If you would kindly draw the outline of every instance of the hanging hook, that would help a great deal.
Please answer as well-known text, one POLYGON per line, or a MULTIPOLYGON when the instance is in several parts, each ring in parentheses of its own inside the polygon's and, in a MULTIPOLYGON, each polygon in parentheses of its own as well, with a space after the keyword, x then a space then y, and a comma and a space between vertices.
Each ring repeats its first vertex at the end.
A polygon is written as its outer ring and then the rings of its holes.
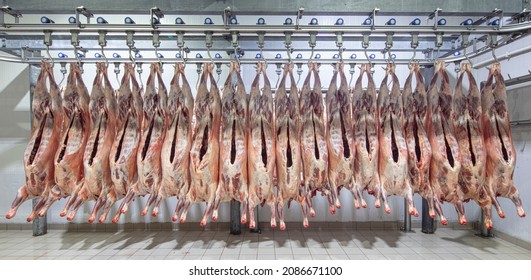
POLYGON ((495 49, 493 46, 491 49, 492 55, 496 63, 500 62, 499 61, 495 53, 495 49))
POLYGON ((47 44, 46 48, 46 52, 50 61, 51 61, 51 68, 55 67, 54 66, 54 62, 55 64, 54 60, 50 54, 49 50, 49 46, 47 44))
POLYGON ((463 48, 463 53, 464 55, 471 67, 473 67, 473 65, 471 60, 467 54, 467 48, 465 48, 467 47, 463 48))
POLYGON ((417 47, 413 48, 413 55, 409 61, 408 64, 411 65, 414 60, 416 56, 416 48, 417 47))

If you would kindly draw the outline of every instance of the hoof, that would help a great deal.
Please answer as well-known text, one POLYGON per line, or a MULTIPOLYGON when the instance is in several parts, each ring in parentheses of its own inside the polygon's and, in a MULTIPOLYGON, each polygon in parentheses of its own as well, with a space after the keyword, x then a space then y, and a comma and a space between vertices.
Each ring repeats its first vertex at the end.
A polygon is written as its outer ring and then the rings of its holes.
POLYGON ((276 224, 271 224, 271 228, 274 228, 272 229, 276 228, 276 224))
POLYGON ((6 214, 6 218, 9 219, 13 218, 15 215, 16 214, 9 212, 11 213, 6 214))
POLYGON ((200 224, 201 227, 205 227, 206 225, 206 221, 201 221, 200 224))
POLYGON ((525 217, 526 215, 524 211, 518 211, 518 216, 521 217, 525 217))
POLYGON ((177 222, 178 218, 177 216, 172 216, 172 222, 177 222))
POLYGON ((309 227, 309 223, 307 223, 303 224, 304 229, 305 228, 308 228, 309 227))
MULTIPOLYGON (((59 213, 60 217, 62 217, 66 216, 66 213, 67 215, 66 211, 62 211, 61 213, 60 211, 60 215, 59 213)), ((6 217, 7 219, 7 216, 6 217)))
POLYGON ((467 220, 465 219, 464 219, 460 221, 461 226, 462 225, 466 225, 467 224, 467 220))
POLYGON ((147 210, 143 210, 141 213, 141 216, 146 216, 147 212, 147 210))
POLYGON ((310 217, 315 217, 316 215, 315 211, 312 209, 310 212, 310 217))
POLYGON ((333 214, 337 213, 336 212, 336 211, 333 207, 331 210, 330 208, 330 213, 333 214))
POLYGON ((184 223, 186 219, 183 217, 181 217, 179 221, 180 223, 184 223))
POLYGON ((28 217, 27 220, 27 222, 31 222, 35 219, 32 217, 28 217))
POLYGON ((97 221, 101 224, 104 223, 105 219, 106 218, 101 218, 97 221))
POLYGON ((445 219, 443 220, 441 220, 441 224, 444 225, 448 225, 448 221, 445 219))
POLYGON ((504 219, 506 217, 504 213, 505 212, 499 212, 498 214, 500 218, 504 219))
POLYGON ((363 203, 362 206, 362 208, 367 208, 367 204, 365 203, 363 203))
POLYGON ((217 221, 218 217, 216 216, 212 216, 212 221, 217 221))
POLYGON ((88 220, 89 223, 93 223, 95 219, 95 217, 90 217, 88 220))
POLYGON ((72 216, 68 216, 67 219, 68 221, 72 221, 74 217, 72 216))
POLYGON ((246 224, 247 222, 246 218, 242 218, 241 221, 242 224, 246 224))
POLYGON ((385 209, 386 214, 391 214, 391 209, 385 209))
POLYGON ((433 219, 435 218, 435 214, 430 214, 430 218, 433 219))
POLYGON ((251 229, 255 229, 255 225, 250 223, 249 228, 251 229))
POLYGON ((158 216, 158 212, 154 211, 152 213, 152 217, 157 217, 158 216))
POLYGON ((127 209, 124 209, 120 210, 121 215, 122 214, 125 214, 127 211, 127 209))
POLYGON ((375 206, 376 208, 380 208, 381 206, 381 204, 377 202, 375 202, 375 206))
POLYGON ((112 223, 117 224, 119 219, 120 218, 114 218, 112 221, 112 223))
POLYGON ((286 227, 285 225, 281 225, 280 228, 281 231, 283 231, 287 228, 286 227))

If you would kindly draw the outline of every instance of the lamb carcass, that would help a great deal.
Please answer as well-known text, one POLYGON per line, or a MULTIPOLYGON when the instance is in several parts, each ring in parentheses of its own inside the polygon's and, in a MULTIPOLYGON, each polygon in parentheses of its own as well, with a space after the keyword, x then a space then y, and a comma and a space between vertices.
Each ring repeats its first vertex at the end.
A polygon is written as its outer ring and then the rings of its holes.
POLYGON ((334 203, 328 182, 328 152, 325 138, 326 136, 324 115, 325 111, 320 81, 317 70, 318 66, 317 63, 312 63, 302 88, 300 97, 301 131, 301 144, 303 167, 303 191, 306 198, 306 202, 310 211, 310 216, 314 217, 315 213, 310 199, 319 191, 328 197, 329 207, 330 213, 335 213, 334 203), (314 76, 314 83, 313 90, 310 86, 310 80, 313 72, 314 76))
POLYGON ((440 61, 436 63, 434 75, 430 83, 428 94, 428 106, 426 128, 432 151, 432 159, 430 165, 430 182, 436 199, 442 202, 448 202, 454 205, 458 213, 460 223, 466 223, 463 203, 456 190, 459 188, 458 179, 461 166, 461 157, 456 137, 454 135, 452 109, 452 91, 446 71, 444 61, 440 61), (439 88, 438 84, 438 80, 442 80, 439 88))
POLYGON ((462 65, 461 70, 456 86, 454 96, 453 109, 455 134, 457 139, 461 156, 461 167, 458 180, 459 186, 457 190, 459 198, 464 201, 473 200, 483 209, 484 223, 487 228, 492 228, 491 207, 492 201, 486 189, 485 182, 486 169, 485 165, 487 157, 481 127, 481 105, 480 94, 475 80, 471 72, 471 65, 467 63, 462 65), (468 76, 468 91, 464 92, 462 86, 464 75, 468 76))
POLYGON ((249 195, 248 199, 249 209, 249 226, 251 229, 255 228, 254 206, 267 203, 271 210, 271 220, 270 224, 272 228, 276 228, 276 206, 274 186, 275 156, 275 121, 272 92, 270 83, 266 73, 266 66, 264 62, 257 64, 257 74, 251 86, 248 117, 248 156, 249 195), (263 75, 264 81, 264 85, 262 94, 260 88, 260 75, 263 75))
POLYGON ((63 111, 60 90, 56 84, 50 64, 44 61, 41 64, 41 69, 34 92, 32 104, 33 118, 31 133, 31 137, 24 153, 25 184, 19 188, 10 209, 6 215, 7 220, 13 218, 21 204, 29 199, 38 198, 39 200, 37 204, 43 204, 43 200, 48 194, 44 192, 53 188, 55 184, 54 179, 54 158, 61 139, 61 129, 63 125, 63 111), (47 81, 49 81, 49 90, 47 87, 47 81))
POLYGON ((410 215, 418 216, 418 211, 415 209, 413 201, 413 193, 408 174, 408 153, 403 131, 403 107, 399 82, 395 72, 395 65, 388 64, 385 77, 382 81, 377 101, 378 105, 378 120, 379 149, 378 172, 382 188, 381 195, 384 202, 384 207, 387 214, 391 211, 388 205, 387 196, 392 195, 398 195, 406 198, 410 215), (392 79, 392 87, 390 92, 387 84, 389 75, 392 79))
POLYGON ((28 221, 32 220, 37 212, 40 217, 44 216, 51 205, 58 200, 70 196, 76 189, 78 185, 82 180, 84 175, 83 168, 83 154, 90 130, 89 105, 89 95, 85 86, 81 78, 81 73, 77 63, 71 63, 66 89, 64 90, 62 102, 63 110, 63 126, 61 132, 60 144, 55 156, 54 166, 55 178, 55 186, 46 191, 47 197, 40 202, 35 208, 28 221))
POLYGON ((205 212, 200 225, 205 226, 209 216, 213 210, 216 191, 219 180, 219 146, 221 111, 221 102, 218 88, 212 73, 213 69, 213 64, 205 64, 195 100, 194 109, 195 122, 193 126, 192 141, 192 146, 190 152, 190 170, 191 180, 190 187, 183 204, 179 203, 180 208, 177 208, 172 220, 175 221, 180 213, 180 222, 184 222, 190 207, 194 203, 204 201, 207 203, 205 212), (210 89, 208 89, 207 84, 210 80, 210 89))
MULTIPOLYGON (((139 86, 135 78, 134 68, 132 64, 126 63, 124 66, 124 74, 122 78, 120 87, 116 93, 117 107, 115 137, 110 150, 109 159, 110 169, 112 184, 106 196, 105 203, 101 214, 98 220, 101 224, 105 221, 108 214, 115 202, 125 196, 130 186, 136 186, 138 182, 136 159, 137 151, 140 140, 140 128, 143 116, 143 110, 141 93, 142 89, 139 86)), ((117 222, 119 217, 112 221, 117 222)))
POLYGON ((289 207, 292 200, 296 201, 301 207, 303 215, 303 227, 309 227, 308 217, 307 219, 308 207, 301 186, 301 178, 302 166, 300 136, 301 128, 298 91, 296 85, 296 81, 293 75, 293 64, 287 64, 284 68, 284 74, 275 93, 275 122, 276 131, 275 135, 276 139, 276 164, 277 194, 276 200, 280 226, 280 230, 285 230, 286 226, 284 221, 283 208, 285 202, 287 201, 289 207), (286 91, 286 78, 289 73, 290 80, 290 88, 289 95, 286 91))
POLYGON ((375 207, 380 208, 381 189, 378 172, 378 128, 377 130, 378 117, 376 93, 375 85, 371 73, 371 68, 370 64, 363 64, 360 69, 360 75, 356 82, 353 92, 352 109, 353 121, 355 156, 353 170, 353 182, 354 186, 351 188, 354 198, 355 207, 359 209, 361 205, 364 209, 367 205, 362 195, 363 190, 367 189, 368 193, 375 197, 375 207), (362 88, 363 77, 366 73, 368 81, 367 90, 362 88))
POLYGON ((326 139, 329 157, 328 164, 328 176, 331 189, 331 194, 337 208, 341 206, 338 196, 341 188, 344 187, 351 189, 352 181, 352 172, 355 153, 352 126, 352 120, 350 94, 346 78, 343 69, 343 63, 337 63, 335 71, 332 77, 331 82, 326 95, 327 120, 326 139), (337 86, 337 78, 338 74, 340 78, 340 87, 337 86))
POLYGON ((505 197, 511 199, 516 206, 517 214, 521 217, 525 216, 518 190, 514 184, 513 177, 516 161, 516 153, 514 148, 510 126, 510 119, 507 101, 507 95, 504 81, 499 63, 495 63, 491 67, 488 78, 481 94, 482 112, 482 127, 487 154, 486 173, 486 178, 487 190, 500 217, 504 218, 505 215, 497 200, 498 196, 505 197))
POLYGON ((98 63, 96 76, 90 97, 90 103, 89 107, 91 127, 90 135, 85 150, 83 158, 84 170, 84 178, 82 183, 72 196, 64 210, 70 210, 66 220, 72 220, 80 207, 84 203, 91 200, 97 200, 88 222, 93 222, 98 211, 105 201, 106 194, 111 187, 112 183, 109 162, 109 155, 113 141, 115 137, 116 119, 115 115, 117 109, 114 91, 107 77, 107 66, 103 63, 98 63))
POLYGON ((134 184, 130 186, 124 199, 113 221, 117 221, 121 214, 126 213, 131 202, 137 197, 152 193, 160 184, 162 176, 161 153, 166 131, 165 118, 165 112, 167 97, 167 91, 163 81, 159 63, 152 63, 150 69, 150 74, 146 83, 146 88, 143 105, 143 119, 141 129, 141 137, 136 156, 137 160, 138 184, 134 184), (158 89, 155 87, 157 83, 158 89))
POLYGON ((427 133, 425 128, 427 112, 427 96, 423 78, 420 72, 420 68, 419 64, 412 64, 410 67, 410 73, 404 85, 403 95, 404 113, 404 131, 406 142, 408 149, 408 173, 412 188, 414 193, 418 193, 422 197, 427 200, 429 207, 429 213, 431 218, 435 218, 435 211, 439 215, 441 223, 445 225, 448 223, 443 214, 439 200, 434 197, 434 193, 430 184, 429 172, 432 152, 427 133), (414 92, 412 89, 412 81, 415 76, 416 80, 416 86, 414 92))
POLYGON ((146 215, 150 205, 154 203, 153 216, 157 216, 159 211, 159 207, 163 199, 170 196, 177 196, 178 200, 178 209, 184 203, 185 197, 189 189, 190 179, 189 163, 190 161, 190 152, 192 140, 192 119, 194 107, 194 102, 190 86, 185 76, 184 64, 178 62, 175 66, 175 73, 170 85, 170 90, 167 105, 165 109, 166 125, 166 136, 163 143, 161 155, 162 179, 160 185, 155 187, 147 203, 142 215, 146 215), (180 84, 182 78, 182 86, 180 84))
POLYGON ((246 94, 244 85, 239 72, 239 65, 235 62, 231 62, 231 69, 224 86, 221 102, 222 108, 221 114, 220 168, 220 179, 218 187, 216 191, 212 220, 216 221, 218 217, 218 210, 222 201, 232 200, 233 199, 242 203, 241 208, 241 223, 247 223, 248 201, 248 181, 247 158, 247 144, 248 136, 247 130, 248 122, 247 118, 248 114, 248 107, 246 94))

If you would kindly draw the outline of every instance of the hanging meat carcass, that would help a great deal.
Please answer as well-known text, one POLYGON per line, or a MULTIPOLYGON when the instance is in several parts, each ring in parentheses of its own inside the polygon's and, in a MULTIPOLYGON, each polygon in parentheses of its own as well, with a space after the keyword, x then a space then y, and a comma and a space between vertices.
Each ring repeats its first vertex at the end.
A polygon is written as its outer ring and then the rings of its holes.
POLYGON ((452 91, 446 71, 444 61, 440 61, 436 63, 434 75, 430 83, 428 94, 428 106, 426 128, 432 151, 432 158, 430 166, 430 182, 436 199, 442 202, 448 202, 454 205, 458 213, 460 223, 466 223, 463 203, 459 197, 457 191, 459 187, 458 180, 461 164, 461 157, 456 137, 454 135, 452 111, 452 91), (440 87, 438 85, 439 78, 441 80, 440 87))
MULTIPOLYGON (((67 84, 63 94, 62 105, 64 116, 60 145, 55 157, 55 185, 47 194, 47 199, 40 200, 43 204, 37 215, 44 216, 51 205, 56 201, 71 195, 81 186, 84 175, 83 160, 83 156, 90 132, 90 122, 89 107, 90 97, 81 76, 81 71, 77 63, 71 63, 67 84)), ((64 211, 59 214, 64 217, 67 211, 64 211)), ((34 211, 40 208, 39 205, 35 207, 34 211)), ((32 213, 33 218, 35 213, 32 213)))
MULTIPOLYGON (((21 204, 29 199, 38 198, 41 200, 48 195, 44 191, 53 188, 55 184, 54 179, 54 157, 59 146, 61 135, 61 130, 63 123, 63 110, 61 106, 62 101, 60 94, 60 90, 56 84, 53 74, 53 70, 48 62, 43 61, 41 64, 41 69, 34 92, 32 104, 33 120, 31 131, 31 137, 24 153, 25 184, 19 188, 10 209, 6 215, 7 220, 13 218, 21 204), (49 90, 47 87, 47 81, 49 81, 49 90)), ((39 201, 38 204, 43 202, 39 201)))
POLYGON ((271 210, 271 220, 270 224, 272 228, 276 228, 276 213, 275 209, 276 205, 274 186, 275 156, 275 119, 273 105, 273 97, 270 83, 266 73, 266 64, 262 62, 257 64, 257 74, 251 86, 248 117, 248 161, 249 191, 249 226, 251 229, 255 228, 254 206, 267 203, 271 210), (264 85, 262 93, 260 91, 260 75, 263 75, 264 81, 264 85))
POLYGON ((355 206, 358 210, 360 206, 364 208, 367 206, 362 194, 363 190, 367 189, 368 193, 375 197, 375 207, 380 208, 381 189, 378 172, 378 135, 377 133, 378 113, 376 105, 376 91, 374 82, 371 73, 371 68, 370 64, 363 64, 360 69, 360 75, 356 82, 353 92, 352 110, 353 122, 355 155, 353 171, 353 181, 354 185, 351 190, 353 194, 355 206), (367 90, 362 88, 363 75, 367 75, 368 83, 367 90))
MULTIPOLYGON (((485 183, 486 170, 485 165, 487 157, 481 127, 481 105, 480 94, 475 80, 471 72, 471 65, 467 63, 462 65, 460 74, 455 89, 453 105, 455 134, 458 141, 459 149, 461 156, 461 167, 458 179, 459 187, 457 190, 458 195, 462 201, 475 200, 483 210, 484 219, 484 223, 487 228, 492 228, 491 207, 492 201, 486 190, 485 183), (468 91, 463 91, 462 85, 465 74, 468 78, 468 91)), ((459 221, 463 223, 467 221, 459 221)))
POLYGON ((380 178, 382 198, 384 202, 385 212, 390 213, 390 209, 387 200, 387 196, 392 195, 398 195, 406 198, 410 215, 418 216, 418 211, 415 209, 413 201, 413 193, 408 174, 408 153, 403 131, 403 107, 399 82, 395 72, 395 64, 388 64, 386 70, 386 74, 381 84, 377 101, 378 105, 378 121, 379 149, 378 172, 380 178), (392 86, 390 92, 387 84, 389 75, 392 79, 392 86))
POLYGON ((521 217, 525 216, 518 190, 514 184, 513 177, 516 161, 516 153, 514 148, 510 126, 510 119, 507 101, 507 95, 504 81, 499 63, 494 63, 489 71, 489 75, 481 94, 482 112, 482 127, 487 154, 486 173, 486 178, 487 189, 494 205, 500 217, 504 218, 505 215, 499 204, 496 197, 505 197, 511 199, 516 206, 517 214, 521 217))
POLYGON ((320 80, 318 74, 318 63, 312 63, 302 88, 300 97, 301 131, 301 144, 303 167, 303 190, 310 213, 311 218, 315 216, 315 212, 312 206, 311 198, 319 191, 328 198, 330 213, 335 214, 334 203, 328 182, 328 152, 325 138, 326 134, 325 121, 324 117, 325 111, 320 80), (314 83, 313 90, 310 86, 310 80, 313 72, 314 76, 314 83))
MULTIPOLYGON (((109 160, 112 184, 106 196, 105 203, 103 210, 98 220, 101 224, 105 221, 108 214, 115 202, 125 196, 130 186, 135 186, 138 182, 136 159, 137 150, 140 140, 140 128, 143 116, 141 89, 136 80, 133 65, 126 62, 124 66, 124 75, 121 81, 121 85, 116 94, 117 103, 115 137, 111 147, 108 160, 109 160)), ((112 221, 117 222, 118 218, 112 221)))
POLYGON ((138 184, 134 184, 130 186, 124 199, 113 221, 114 223, 119 219, 120 215, 126 213, 131 202, 138 196, 144 196, 153 192, 160 184, 162 175, 161 156, 162 147, 166 132, 165 117, 165 112, 167 97, 167 91, 163 81, 159 63, 152 63, 150 69, 150 74, 147 81, 143 105, 143 119, 141 129, 141 137, 137 153, 138 184), (155 87, 157 82, 158 89, 155 87))
POLYGON ((214 206, 215 195, 219 180, 219 146, 221 111, 221 102, 218 88, 212 73, 213 69, 213 64, 205 64, 195 100, 194 109, 194 113, 195 123, 193 127, 192 146, 190 152, 190 173, 191 179, 190 188, 186 196, 184 203, 179 203, 172 220, 176 221, 179 214, 181 213, 180 222, 184 222, 190 207, 194 203, 204 201, 208 202, 207 203, 205 212, 200 225, 205 226, 214 206), (210 89, 206 86, 210 80, 210 89))
POLYGON ((303 215, 303 226, 308 228, 308 206, 305 200, 307 198, 302 194, 301 181, 302 163, 300 137, 301 127, 298 92, 295 79, 293 75, 293 64, 287 64, 284 68, 283 76, 275 94, 276 160, 277 198, 277 208, 281 230, 285 230, 286 226, 284 221, 283 208, 285 202, 287 201, 289 207, 292 200, 296 201, 301 207, 303 215), (286 78, 289 73, 290 80, 290 88, 289 95, 286 91, 286 78))
POLYGON ((445 225, 448 223, 443 214, 439 200, 435 198, 429 179, 429 172, 432 152, 425 126, 427 119, 427 96, 423 78, 420 72, 420 68, 419 64, 412 64, 410 67, 410 73, 404 85, 403 95, 404 113, 404 132, 408 150, 408 169, 409 179, 414 193, 418 193, 422 197, 427 200, 429 207, 429 214, 431 218, 435 218, 435 211, 439 215, 441 223, 445 225), (412 89, 412 81, 415 76, 416 80, 416 86, 414 92, 412 89))
POLYGON ((247 118, 248 114, 248 109, 247 98, 244 85, 239 72, 239 66, 237 62, 231 62, 230 71, 224 86, 221 102, 222 108, 221 114, 220 168, 220 179, 218 187, 216 191, 212 220, 216 221, 218 217, 218 210, 222 201, 235 200, 241 202, 241 223, 247 223, 248 201, 248 181, 247 158, 247 144, 248 136, 247 132, 248 122, 247 118))
POLYGON ((72 196, 64 210, 70 210, 67 217, 69 221, 73 219, 81 205, 88 201, 93 200, 97 201, 93 211, 88 222, 93 222, 98 211, 105 201, 105 196, 110 188, 112 183, 109 162, 109 155, 115 135, 116 119, 115 115, 117 110, 114 92, 107 77, 107 68, 104 63, 98 63, 96 76, 90 97, 90 103, 89 107, 91 126, 90 135, 85 150, 83 158, 84 168, 84 179, 82 183, 72 196))
POLYGON ((190 151, 192 143, 192 121, 194 106, 194 102, 190 86, 184 74, 185 72, 184 64, 178 62, 175 66, 175 73, 170 85, 170 90, 167 105, 164 109, 166 120, 166 136, 163 142, 161 156, 162 178, 160 185, 155 187, 141 215, 146 215, 151 204, 155 204, 152 215, 157 216, 159 211, 159 207, 163 199, 170 196, 177 196, 178 200, 178 208, 184 203, 185 197, 189 189, 190 179, 189 163, 190 161, 190 151), (182 78, 182 86, 180 84, 182 78))
POLYGON ((344 187, 351 189, 353 164, 355 155, 352 126, 352 121, 350 95, 349 89, 343 69, 343 63, 337 63, 336 68, 326 95, 327 121, 327 129, 326 138, 329 158, 328 163, 328 176, 331 189, 332 198, 337 208, 342 207, 338 197, 341 188, 344 187), (337 79, 338 73, 340 78, 340 87, 337 86, 337 79))

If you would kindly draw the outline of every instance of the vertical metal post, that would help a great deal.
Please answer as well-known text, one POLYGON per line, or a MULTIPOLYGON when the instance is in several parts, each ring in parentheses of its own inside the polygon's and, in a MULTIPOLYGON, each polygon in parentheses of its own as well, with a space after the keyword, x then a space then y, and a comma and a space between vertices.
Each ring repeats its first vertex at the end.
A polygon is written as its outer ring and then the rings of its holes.
POLYGON ((241 227, 242 229, 241 222, 240 202, 233 200, 231 200, 230 205, 230 234, 237 235, 241 234, 241 227))
POLYGON ((427 200, 423 198, 422 201, 422 218, 421 231, 424 233, 429 234, 433 234, 435 231, 434 223, 434 219, 430 217, 429 212, 429 205, 427 200))
MULTIPOLYGON (((35 65, 29 65, 29 71, 30 93, 30 118, 31 126, 33 126, 33 115, 32 106, 34 91, 40 71, 41 71, 40 67, 35 65)), ((47 214, 42 217, 37 216, 33 221, 33 236, 38 236, 43 235, 47 233, 47 214)), ((32 199, 32 208, 38 203, 39 199, 32 199)), ((39 55, 33 53, 34 57, 39 55)))

